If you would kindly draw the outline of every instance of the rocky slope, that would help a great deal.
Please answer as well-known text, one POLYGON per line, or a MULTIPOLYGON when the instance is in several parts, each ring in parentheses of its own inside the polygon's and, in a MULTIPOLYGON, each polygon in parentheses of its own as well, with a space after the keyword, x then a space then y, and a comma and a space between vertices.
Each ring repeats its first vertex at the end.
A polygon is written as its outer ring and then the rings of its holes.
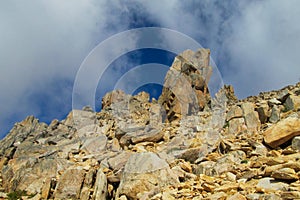
POLYGON ((188 50, 177 56, 166 77, 164 90, 158 101, 153 100, 149 103, 149 94, 142 92, 135 96, 128 95, 121 91, 114 91, 105 95, 102 101, 102 111, 97 113, 86 107, 81 110, 74 110, 62 121, 54 120, 48 125, 31 116, 16 124, 10 132, 0 143, 0 199, 12 198, 18 194, 24 199, 117 199, 121 200, 132 199, 226 199, 230 200, 259 199, 300 199, 300 111, 300 83, 294 86, 289 86, 278 91, 267 92, 238 101, 231 86, 225 86, 214 98, 209 95, 208 83, 212 69, 209 65, 209 50, 202 49, 196 52, 188 50))

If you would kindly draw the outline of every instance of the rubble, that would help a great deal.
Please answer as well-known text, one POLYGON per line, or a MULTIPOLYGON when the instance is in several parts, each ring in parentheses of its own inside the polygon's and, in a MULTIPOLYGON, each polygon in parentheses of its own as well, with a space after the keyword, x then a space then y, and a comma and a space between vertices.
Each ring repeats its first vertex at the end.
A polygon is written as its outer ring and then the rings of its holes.
POLYGON ((89 107, 71 111, 65 120, 54 120, 48 125, 31 116, 16 125, 0 143, 0 199, 4 199, 16 193, 24 195, 23 199, 113 199, 120 200, 143 199, 161 200, 176 199, 226 199, 230 200, 261 199, 300 199, 300 154, 299 142, 300 128, 299 97, 300 83, 277 91, 263 92, 258 95, 239 100, 234 96, 234 89, 230 86, 225 86, 220 92, 217 99, 212 98, 207 84, 211 74, 209 63, 210 50, 202 49, 196 52, 188 50, 176 57, 166 77, 166 87, 158 101, 149 102, 149 96, 145 91, 133 96, 114 90, 103 97, 101 112, 95 112, 89 107))

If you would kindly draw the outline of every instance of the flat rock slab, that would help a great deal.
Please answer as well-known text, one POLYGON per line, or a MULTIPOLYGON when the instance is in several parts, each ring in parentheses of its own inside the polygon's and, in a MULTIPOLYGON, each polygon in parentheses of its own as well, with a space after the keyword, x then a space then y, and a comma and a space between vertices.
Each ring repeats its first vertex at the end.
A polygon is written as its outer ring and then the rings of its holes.
POLYGON ((292 116, 282 120, 276 124, 269 128, 264 132, 264 140, 266 144, 273 148, 275 148, 288 141, 296 136, 300 135, 300 118, 296 115, 297 116, 292 116))
POLYGON ((83 145, 82 145, 81 149, 85 150, 89 153, 93 154, 100 153, 106 149, 107 137, 104 135, 101 136, 85 138, 84 139, 83 145))
POLYGON ((80 197, 80 193, 81 187, 85 177, 85 171, 81 169, 77 168, 73 168, 66 170, 61 177, 56 188, 55 193, 55 199, 77 199, 80 197))
POLYGON ((161 188, 167 185, 178 183, 178 178, 169 167, 166 161, 160 158, 154 153, 146 152, 148 153, 138 153, 131 155, 131 156, 125 166, 124 172, 122 177, 118 191, 120 195, 126 195, 130 199, 138 199, 138 194, 141 193, 153 190, 155 188, 161 188))

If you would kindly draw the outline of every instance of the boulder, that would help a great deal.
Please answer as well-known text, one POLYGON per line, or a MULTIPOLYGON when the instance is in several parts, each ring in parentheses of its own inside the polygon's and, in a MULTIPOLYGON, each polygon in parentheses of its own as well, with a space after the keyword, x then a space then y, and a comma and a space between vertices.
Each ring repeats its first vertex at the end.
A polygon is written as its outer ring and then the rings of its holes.
POLYGON ((78 130, 86 126, 91 125, 96 123, 96 113, 88 111, 78 110, 74 110, 70 112, 65 121, 64 124, 70 127, 73 127, 77 129, 78 130))
POLYGON ((275 148, 284 143, 288 141, 296 136, 300 135, 300 119, 298 115, 294 116, 291 116, 287 118, 280 121, 269 128, 263 133, 264 137, 264 140, 266 144, 273 148, 275 148))
POLYGON ((260 127, 260 122, 258 114, 254 109, 254 105, 252 103, 246 102, 241 105, 242 111, 243 109, 243 114, 245 121, 247 127, 249 131, 258 131, 260 127))
POLYGON ((289 96, 288 97, 285 102, 284 105, 286 109, 286 111, 293 110, 298 110, 300 107, 300 96, 291 95, 289 96))
POLYGON ((261 124, 262 124, 266 123, 269 117, 270 117, 269 108, 268 104, 264 104, 260 105, 260 106, 256 108, 257 113, 258 113, 261 124))
POLYGON ((83 138, 83 143, 81 149, 85 151, 89 154, 95 154, 100 153, 106 149, 107 137, 104 135, 100 135, 102 136, 94 137, 83 138))
POLYGON ((229 121, 234 118, 241 118, 243 116, 243 112, 241 108, 238 106, 233 106, 228 112, 226 117, 226 121, 229 121))
POLYGON ((132 155, 129 159, 125 166, 124 172, 118 189, 118 193, 121 197, 121 195, 126 195, 130 199, 138 199, 137 195, 144 192, 148 192, 156 188, 161 188, 171 184, 175 184, 178 183, 177 177, 174 175, 166 161, 161 159, 154 153, 147 152, 145 153, 137 153, 132 155))
POLYGON ((80 195, 81 187, 83 183, 85 175, 85 171, 83 169, 79 168, 69 168, 63 173, 59 180, 54 193, 55 199, 79 199, 80 197, 80 195))
POLYGON ((245 121, 244 118, 235 118, 231 120, 230 119, 229 124, 228 133, 231 134, 237 134, 241 132, 246 129, 245 121))
POLYGON ((275 105, 274 105, 271 111, 271 115, 269 119, 269 120, 271 123, 275 123, 279 121, 280 119, 280 109, 275 105))

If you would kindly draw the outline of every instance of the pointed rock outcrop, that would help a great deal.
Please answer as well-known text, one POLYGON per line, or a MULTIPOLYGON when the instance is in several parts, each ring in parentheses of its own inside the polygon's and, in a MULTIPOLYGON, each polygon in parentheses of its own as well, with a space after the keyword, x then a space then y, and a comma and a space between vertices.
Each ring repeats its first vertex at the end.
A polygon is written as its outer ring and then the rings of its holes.
POLYGON ((200 49, 194 53, 192 50, 187 50, 175 57, 174 61, 165 78, 164 86, 162 94, 159 98, 159 103, 163 105, 166 111, 168 121, 179 119, 183 116, 189 115, 193 113, 197 113, 199 110, 203 110, 205 106, 209 103, 210 99, 208 88, 208 83, 212 72, 212 68, 209 64, 210 60, 210 50, 206 49, 200 49))

